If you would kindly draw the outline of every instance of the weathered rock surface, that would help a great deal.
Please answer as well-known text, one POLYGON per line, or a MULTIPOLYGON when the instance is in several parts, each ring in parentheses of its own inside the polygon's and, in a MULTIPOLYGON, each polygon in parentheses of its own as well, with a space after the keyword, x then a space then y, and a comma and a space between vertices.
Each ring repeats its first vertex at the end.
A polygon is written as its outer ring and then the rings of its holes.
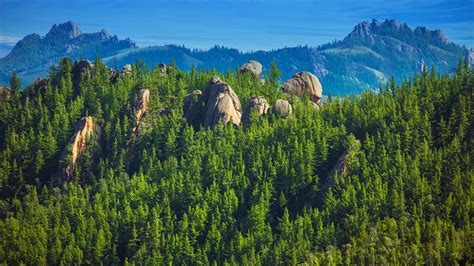
POLYGON ((320 82, 318 78, 314 75, 305 71, 303 71, 296 74, 282 85, 283 92, 293 94, 297 96, 301 96, 305 93, 309 94, 311 100, 319 107, 321 102, 322 94, 322 87, 320 82))
POLYGON ((251 60, 241 66, 240 71, 242 73, 250 73, 255 77, 260 79, 262 72, 262 68, 263 70, 262 64, 257 61, 253 60, 251 60))
POLYGON ((71 181, 74 175, 74 170, 76 166, 77 161, 87 148, 88 144, 89 137, 98 137, 100 134, 100 130, 99 126, 95 123, 92 117, 88 116, 83 118, 76 124, 75 129, 75 133, 64 150, 61 156, 61 163, 58 171, 61 178, 64 183, 71 181))
POLYGON ((144 89, 140 90, 137 96, 137 100, 136 100, 134 109, 135 115, 135 124, 133 130, 133 132, 138 133, 140 129, 140 125, 146 114, 149 105, 150 99, 150 91, 147 89, 144 89))
POLYGON ((260 116, 266 115, 268 114, 268 110, 270 107, 270 106, 267 101, 263 96, 255 96, 251 98, 250 97, 249 108, 249 112, 251 112, 255 110, 260 116))
POLYGON ((122 77, 128 76, 132 74, 132 68, 131 64, 127 64, 123 66, 121 73, 122 77))
POLYGON ((201 98, 205 103, 206 108, 203 125, 205 127, 214 127, 220 120, 226 126, 229 122, 239 126, 241 119, 241 105, 238 97, 230 86, 215 75, 208 83, 205 91, 201 98))
POLYGON ((172 68, 172 65, 167 65, 163 63, 160 63, 158 66, 158 68, 160 72, 160 73, 165 74, 169 74, 172 68))
POLYGON ((292 108, 291 104, 287 101, 286 100, 278 99, 277 101, 276 99, 275 105, 274 105, 272 110, 274 114, 279 115, 280 115, 285 118, 286 118, 292 114, 292 108))

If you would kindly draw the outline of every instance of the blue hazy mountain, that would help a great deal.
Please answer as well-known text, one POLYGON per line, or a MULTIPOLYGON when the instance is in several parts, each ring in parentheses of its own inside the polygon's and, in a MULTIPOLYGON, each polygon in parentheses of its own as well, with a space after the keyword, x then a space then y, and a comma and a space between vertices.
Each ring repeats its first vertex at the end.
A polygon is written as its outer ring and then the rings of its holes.
POLYGON ((420 71, 425 65, 429 67, 434 66, 441 73, 451 73, 461 57, 472 57, 473 52, 449 41, 440 30, 430 30, 424 27, 419 27, 413 30, 407 24, 403 24, 396 20, 391 19, 380 22, 376 20, 359 23, 350 34, 342 40, 314 47, 302 46, 266 51, 242 52, 236 49, 216 46, 208 50, 197 50, 174 45, 156 46, 139 48, 130 40, 121 41, 104 30, 98 33, 85 34, 72 22, 53 26, 49 33, 43 38, 36 34, 28 35, 15 46, 10 54, 0 60, 0 72, 4 84, 11 71, 16 70, 24 81, 28 83, 40 76, 44 76, 52 63, 56 63, 61 56, 69 56, 75 59, 80 57, 93 59, 98 53, 110 67, 121 68, 123 65, 141 60, 151 66, 161 63, 169 63, 174 59, 179 68, 189 71, 193 65, 198 68, 203 67, 207 69, 214 68, 220 71, 233 70, 252 58, 263 63, 265 71, 274 59, 282 72, 282 79, 288 78, 298 71, 306 70, 316 74, 321 80, 325 93, 332 91, 335 95, 356 92, 366 89, 375 89, 390 80, 392 74, 398 82, 420 71))
POLYGON ((70 21, 65 23, 53 25, 49 32, 43 37, 37 34, 31 34, 26 36, 15 45, 8 55, 0 59, 0 82, 6 84, 12 72, 16 71, 22 80, 24 84, 29 84, 37 78, 47 75, 50 68, 53 64, 58 63, 59 59, 64 56, 68 56, 74 59, 85 58, 92 59, 97 55, 104 57, 110 56, 117 53, 121 50, 131 48, 138 48, 130 39, 120 40, 116 36, 112 35, 105 29, 96 33, 82 33, 78 25, 70 21))
POLYGON ((271 61, 275 60, 282 72, 282 79, 288 78, 298 71, 304 70, 309 71, 317 75, 321 81, 326 93, 330 90, 335 94, 342 94, 360 91, 366 89, 375 89, 390 80, 392 75, 399 81, 411 76, 416 72, 420 72, 425 65, 429 67, 433 66, 441 73, 451 73, 461 57, 472 56, 472 52, 467 49, 449 41, 440 30, 430 30, 424 27, 419 27, 413 30, 406 24, 402 24, 396 20, 386 20, 382 22, 375 20, 371 22, 363 22, 355 26, 354 30, 343 40, 314 47, 302 46, 266 51, 244 52, 234 49, 216 46, 208 50, 193 50, 180 46, 171 45, 163 46, 155 46, 125 51, 105 59, 106 64, 119 66, 138 60, 143 60, 150 65, 170 62, 174 58, 178 66, 182 69, 189 70, 193 64, 197 67, 215 68, 219 71, 233 70, 250 59, 258 60, 263 64, 264 70, 269 68, 271 61))

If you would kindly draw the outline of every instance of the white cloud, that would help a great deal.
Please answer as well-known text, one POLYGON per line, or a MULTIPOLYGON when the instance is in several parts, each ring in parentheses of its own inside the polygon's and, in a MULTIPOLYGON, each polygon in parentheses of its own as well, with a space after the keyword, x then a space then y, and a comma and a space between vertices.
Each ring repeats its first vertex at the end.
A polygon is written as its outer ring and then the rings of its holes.
POLYGON ((12 44, 12 45, 17 43, 21 38, 20 37, 10 36, 4 36, 0 35, 0 43, 3 44, 12 44))

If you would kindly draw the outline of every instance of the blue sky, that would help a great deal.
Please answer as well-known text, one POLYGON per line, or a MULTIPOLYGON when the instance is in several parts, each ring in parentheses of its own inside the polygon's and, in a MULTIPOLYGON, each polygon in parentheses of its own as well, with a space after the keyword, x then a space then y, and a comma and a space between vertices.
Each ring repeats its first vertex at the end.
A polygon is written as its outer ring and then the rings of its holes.
POLYGON ((177 44, 192 48, 208 48, 216 44, 237 48, 244 50, 265 50, 287 46, 304 45, 314 46, 342 38, 350 32, 356 24, 364 20, 394 18, 406 23, 413 28, 417 26, 426 26, 431 29, 440 28, 451 41, 474 48, 474 0, 418 0, 414 1, 364 0, 355 1, 341 0, 321 1, 299 0, 236 0, 232 1, 220 0, 137 0, 86 0, 82 1, 46 0, 0 0, 0 43, 14 43, 24 35, 35 32, 44 36, 53 24, 71 20, 77 22, 83 32, 93 32, 105 28, 122 38, 129 37, 140 46, 171 44, 177 44))

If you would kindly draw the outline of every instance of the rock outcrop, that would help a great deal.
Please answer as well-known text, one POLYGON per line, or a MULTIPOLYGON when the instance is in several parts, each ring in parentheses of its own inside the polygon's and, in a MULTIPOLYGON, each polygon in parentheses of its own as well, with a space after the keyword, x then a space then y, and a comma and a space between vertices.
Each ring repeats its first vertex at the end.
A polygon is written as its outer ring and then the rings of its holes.
POLYGON ((140 125, 146 114, 149 105, 150 99, 150 91, 147 89, 143 89, 141 90, 140 90, 137 96, 137 100, 136 100, 134 109, 135 115, 135 124, 133 128, 133 132, 138 133, 139 133, 140 129, 140 125))
POLYGON ((229 123, 239 125, 241 121, 241 111, 240 113, 241 106, 238 97, 230 86, 215 75, 208 83, 204 93, 201 98, 205 103, 206 108, 203 125, 205 127, 214 127, 220 120, 225 126, 229 123))
POLYGON ((72 180, 77 161, 84 152, 88 145, 88 141, 90 137, 98 137, 100 134, 100 130, 99 126, 95 123, 92 117, 88 116, 83 118, 76 124, 75 129, 75 133, 62 153, 60 162, 61 162, 58 172, 62 182, 66 183, 72 180))
POLYGON ((122 77, 129 76, 132 74, 132 68, 131 64, 127 64, 125 65, 124 65, 122 69, 121 74, 122 77))
POLYGON ((251 73, 255 78, 259 78, 260 79, 262 72, 262 68, 263 70, 262 64, 257 61, 253 60, 248 61, 248 62, 241 66, 240 71, 242 73, 251 73))
POLYGON ((312 102, 313 102, 319 107, 321 102, 322 94, 322 87, 320 82, 316 76, 306 71, 303 71, 296 74, 282 85, 282 91, 286 93, 293 94, 297 96, 301 96, 305 93, 309 93, 308 94, 312 102))
POLYGON ((267 101, 263 96, 255 96, 250 98, 249 107, 249 113, 255 111, 261 116, 266 115, 268 114, 268 110, 270 107, 270 106, 267 101))
POLYGON ((289 117, 292 113, 292 108, 291 104, 287 101, 286 100, 278 99, 277 101, 276 99, 275 105, 274 105, 272 110, 275 115, 280 115, 285 118, 289 117))
POLYGON ((165 74, 169 74, 172 68, 172 65, 167 65, 163 63, 160 63, 158 66, 158 68, 160 72, 160 73, 165 74))

